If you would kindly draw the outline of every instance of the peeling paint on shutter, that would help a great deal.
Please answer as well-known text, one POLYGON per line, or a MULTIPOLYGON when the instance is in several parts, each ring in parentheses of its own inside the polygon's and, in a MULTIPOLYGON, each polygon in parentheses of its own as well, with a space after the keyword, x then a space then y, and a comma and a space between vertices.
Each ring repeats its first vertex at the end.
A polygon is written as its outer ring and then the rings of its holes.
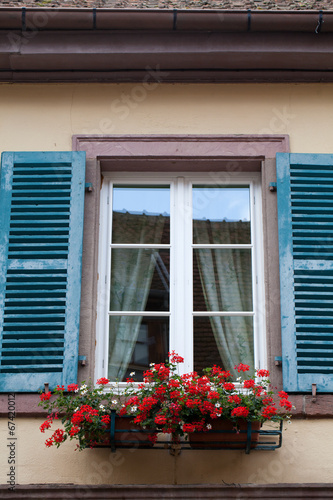
POLYGON ((317 385, 317 391, 333 392, 333 155, 288 154, 277 153, 277 184, 279 239, 281 295, 281 314, 283 361, 283 377, 285 390, 297 392, 311 392, 312 383, 317 385))
POLYGON ((76 381, 78 353, 78 346, 83 216, 85 164, 85 153, 72 152, 58 153, 3 153, 1 169, 0 258, 0 390, 20 392, 37 391, 47 382, 52 387, 58 384, 63 385, 76 381))

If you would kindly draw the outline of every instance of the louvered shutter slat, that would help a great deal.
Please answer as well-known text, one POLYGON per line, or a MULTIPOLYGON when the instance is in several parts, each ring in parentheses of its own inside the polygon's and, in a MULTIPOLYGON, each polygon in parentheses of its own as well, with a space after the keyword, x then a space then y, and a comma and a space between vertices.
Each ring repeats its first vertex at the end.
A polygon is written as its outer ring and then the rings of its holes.
POLYGON ((52 387, 58 384, 65 385, 76 381, 77 369, 83 218, 85 154, 76 152, 60 153, 3 153, 1 172, 0 291, 0 390, 5 391, 38 391, 47 382, 52 387))
POLYGON ((310 392, 314 383, 318 391, 333 392, 333 155, 303 155, 279 153, 277 157, 277 181, 281 302, 282 344, 283 352, 283 377, 285 390, 296 392, 310 392))

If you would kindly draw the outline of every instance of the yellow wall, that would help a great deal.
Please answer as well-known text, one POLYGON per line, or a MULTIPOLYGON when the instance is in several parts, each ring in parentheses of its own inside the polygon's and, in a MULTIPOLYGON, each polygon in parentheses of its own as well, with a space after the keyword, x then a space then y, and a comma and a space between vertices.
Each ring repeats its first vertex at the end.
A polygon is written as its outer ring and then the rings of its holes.
POLYGON ((332 135, 333 125, 333 84, 238 84, 230 85, 206 84, 202 85, 184 84, 144 84, 88 84, 0 85, 0 150, 70 150, 72 134, 84 133, 91 134, 270 134, 289 133, 292 152, 333 153, 332 135))
MULTIPOLYGON (((50 436, 51 430, 42 435, 38 428, 42 421, 38 419, 16 419, 16 484, 53 483, 98 484, 146 484, 255 483, 259 484, 282 483, 323 483, 332 481, 333 448, 330 439, 333 429, 333 420, 301 420, 285 425, 286 429, 283 433, 283 447, 274 451, 253 450, 248 456, 244 451, 217 450, 213 451, 204 451, 198 450, 182 451, 179 457, 172 457, 167 450, 119 450, 114 454, 106 449, 75 451, 75 441, 64 443, 59 449, 45 447, 44 440, 50 436)), ((8 434, 6 421, 0 420, 0 483, 6 483, 6 475, 9 467, 7 462, 8 452, 4 452, 8 434)))
MULTIPOLYGON (((292 153, 333 153, 333 84, 267 84, 206 85, 153 84, 149 86, 139 84, 90 84, 0 85, 0 151, 49 150, 70 150, 72 134, 289 134, 292 153)), ((41 420, 16 418, 17 436, 17 483, 89 483, 93 484, 122 483, 180 483, 265 483, 330 482, 333 453, 331 442, 327 437, 332 435, 333 420, 296 420, 284 434, 284 443, 279 451, 253 451, 249 456, 240 451, 185 451, 177 458, 170 456, 166 450, 150 451, 122 451, 112 454, 106 450, 88 450, 74 453, 74 443, 67 443, 59 449, 46 449, 44 445, 45 436, 38 431, 41 420)), ((5 418, 0 420, 0 483, 5 483, 8 471, 7 422, 5 418)))

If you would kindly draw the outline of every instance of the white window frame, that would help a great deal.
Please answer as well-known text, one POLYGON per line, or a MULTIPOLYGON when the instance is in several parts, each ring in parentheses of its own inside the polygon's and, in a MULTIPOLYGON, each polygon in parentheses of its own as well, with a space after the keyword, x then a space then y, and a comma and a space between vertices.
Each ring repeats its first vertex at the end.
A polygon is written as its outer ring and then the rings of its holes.
MULTIPOLYGON (((192 295, 192 257, 193 253, 192 234, 192 215, 191 196, 193 184, 216 185, 250 185, 251 245, 217 245, 224 248, 252 248, 253 313, 243 313, 241 314, 254 316, 254 350, 255 368, 266 368, 265 296, 264 291, 264 265, 261 187, 261 177, 259 172, 215 172, 211 173, 199 172, 104 172, 100 203, 100 215, 98 279, 97 325, 95 368, 95 378, 107 377, 108 365, 108 338, 110 279, 110 260, 112 209, 112 183, 127 185, 170 184, 170 215, 171 219, 170 238, 170 245, 150 245, 155 248, 170 248, 170 312, 154 314, 160 316, 170 316, 169 349, 174 350, 185 358, 185 362, 180 369, 184 372, 193 371, 193 316, 209 316, 213 313, 193 313, 192 295), (175 217, 175 203, 184 208, 183 214, 188 220, 183 233, 181 224, 174 223, 179 216, 175 217), (175 254, 174 241, 178 242, 177 256, 175 254), (185 332, 183 336, 176 335, 177 331, 185 332), (175 277, 177 277, 177 286, 175 286, 175 277)), ((153 316, 154 313, 130 312, 136 314, 153 316)), ((215 314, 229 316, 237 314, 216 312, 215 314)), ((147 249, 149 245, 141 245, 147 249)))

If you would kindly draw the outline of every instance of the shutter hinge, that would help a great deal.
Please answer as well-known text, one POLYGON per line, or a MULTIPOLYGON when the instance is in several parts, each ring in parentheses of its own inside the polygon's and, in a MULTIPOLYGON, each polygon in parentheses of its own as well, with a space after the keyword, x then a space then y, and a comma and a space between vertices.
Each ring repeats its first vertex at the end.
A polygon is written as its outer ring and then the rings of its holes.
POLYGON ((269 188, 270 192, 276 192, 277 190, 277 184, 276 182, 273 182, 269 183, 269 188))
POLYGON ((81 366, 85 366, 86 364, 87 357, 82 355, 79 355, 78 358, 79 363, 80 361, 81 366))
POLYGON ((317 398, 317 396, 316 392, 317 388, 315 383, 313 383, 312 386, 312 403, 315 403, 317 398))
POLYGON ((275 356, 275 365, 278 366, 282 366, 282 356, 275 356))
POLYGON ((93 188, 93 184, 91 183, 85 183, 85 191, 88 192, 92 192, 93 188))
POLYGON ((49 392, 49 383, 44 383, 44 392, 47 393, 49 392))

